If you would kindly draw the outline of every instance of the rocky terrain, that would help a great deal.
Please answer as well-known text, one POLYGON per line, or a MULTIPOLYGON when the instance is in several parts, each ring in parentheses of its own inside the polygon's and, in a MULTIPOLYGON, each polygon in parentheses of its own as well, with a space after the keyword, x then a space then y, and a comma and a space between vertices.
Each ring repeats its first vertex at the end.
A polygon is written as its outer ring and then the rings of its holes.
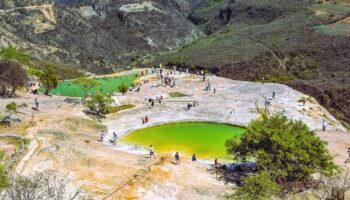
POLYGON ((51 60, 96 73, 106 73, 117 71, 126 66, 155 65, 161 63, 208 70, 217 75, 240 80, 279 82, 311 95, 339 119, 345 122, 350 122, 350 60, 350 4, 349 0, 298 0, 276 0, 157 0, 153 1, 143 0, 36 0, 19 1, 5 0, 0 2, 0 48, 12 44, 27 51, 32 58, 40 60, 51 60))

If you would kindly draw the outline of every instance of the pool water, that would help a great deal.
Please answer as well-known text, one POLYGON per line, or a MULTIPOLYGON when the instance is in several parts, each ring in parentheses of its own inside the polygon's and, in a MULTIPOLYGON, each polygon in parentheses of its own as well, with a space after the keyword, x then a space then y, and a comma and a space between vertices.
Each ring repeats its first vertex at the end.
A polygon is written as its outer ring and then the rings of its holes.
MULTIPOLYGON (((119 86, 123 83, 129 86, 134 82, 137 78, 134 73, 129 75, 119 76, 108 78, 103 79, 103 77, 95 80, 101 84, 89 90, 88 92, 92 94, 93 93, 97 91, 102 92, 100 93, 106 94, 111 93, 117 91, 119 86)), ((56 95, 59 93, 61 96, 80 97, 84 97, 84 93, 83 91, 78 85, 74 84, 72 80, 61 82, 60 82, 57 87, 50 92, 51 94, 56 95)), ((42 91, 40 92, 43 92, 43 88, 42 91)))
POLYGON ((236 127, 231 125, 214 123, 174 123, 172 124, 167 124, 138 130, 122 138, 120 142, 122 144, 135 145, 143 147, 148 150, 151 144, 154 146, 155 152, 167 153, 178 151, 181 155, 191 156, 194 152, 198 159, 212 159, 216 158, 221 159, 228 159, 233 158, 227 154, 225 144, 226 140, 235 136, 241 136, 245 132, 245 128, 236 127))

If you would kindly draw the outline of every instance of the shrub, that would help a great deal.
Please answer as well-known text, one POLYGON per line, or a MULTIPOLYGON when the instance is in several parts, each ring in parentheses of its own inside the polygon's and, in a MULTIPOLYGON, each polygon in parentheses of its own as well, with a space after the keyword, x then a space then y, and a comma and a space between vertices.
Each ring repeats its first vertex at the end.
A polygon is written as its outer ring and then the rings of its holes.
POLYGON ((124 83, 122 83, 122 84, 118 86, 118 91, 123 94, 123 95, 127 93, 128 89, 128 86, 124 83))
POLYGON ((257 175, 249 176, 244 179, 244 184, 243 186, 238 188, 233 195, 229 196, 228 200, 229 199, 240 200, 263 200, 270 199, 274 196, 278 194, 281 190, 280 186, 272 180, 269 174, 265 172, 262 173, 257 175))
POLYGON ((43 85, 44 85, 45 89, 45 94, 48 95, 50 91, 58 86, 59 78, 56 73, 52 67, 50 67, 43 71, 43 72, 39 77, 40 80, 43 85))

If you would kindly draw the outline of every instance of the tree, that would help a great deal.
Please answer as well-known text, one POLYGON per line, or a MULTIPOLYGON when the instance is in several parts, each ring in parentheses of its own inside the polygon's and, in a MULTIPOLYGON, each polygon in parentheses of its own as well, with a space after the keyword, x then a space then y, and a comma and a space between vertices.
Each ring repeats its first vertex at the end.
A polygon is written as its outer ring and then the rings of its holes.
POLYGON ((6 60, 2 60, 4 61, 0 61, 0 84, 2 88, 1 95, 6 95, 7 86, 12 86, 11 97, 14 97, 16 94, 16 89, 19 87, 24 86, 28 78, 26 71, 17 63, 12 61, 6 60))
POLYGON ((86 101, 85 105, 90 111, 90 113, 96 114, 98 117, 102 117, 107 113, 108 109, 114 100, 112 99, 110 95, 108 95, 100 93, 95 93, 86 101))
POLYGON ((122 84, 118 86, 118 91, 123 94, 123 95, 127 93, 128 89, 128 86, 124 83, 122 83, 122 84))
MULTIPOLYGON (((0 185, 0 191, 8 186, 8 179, 5 173, 5 168, 4 166, 0 164, 0 185)), ((4 156, 4 152, 2 151, 0 151, 0 163, 1 163, 2 160, 4 156)))
POLYGON ((61 200, 63 199, 72 200, 78 197, 81 191, 76 191, 72 192, 70 188, 68 188, 69 180, 66 178, 61 178, 53 171, 46 171, 34 173, 26 177, 19 175, 14 176, 7 188, 4 192, 3 196, 0 195, 0 199, 15 200, 61 200))
POLYGON ((85 77, 80 77, 76 79, 73 83, 79 85, 80 87, 84 92, 84 97, 86 98, 87 96, 87 92, 94 87, 98 86, 99 84, 96 80, 87 78, 85 77))
POLYGON ((244 184, 243 186, 238 188, 233 195, 229 196, 228 200, 229 199, 240 200, 264 200, 271 199, 272 197, 277 195, 281 190, 280 186, 271 179, 270 175, 266 172, 262 172, 261 174, 251 176, 247 176, 244 180, 244 184))
POLYGON ((329 153, 325 142, 323 141, 301 121, 295 121, 287 119, 287 117, 279 115, 263 115, 263 120, 255 120, 250 123, 245 134, 239 140, 232 138, 226 142, 227 151, 237 159, 241 159, 254 158, 261 170, 269 172, 279 182, 288 182, 305 181, 312 174, 318 172, 328 175, 338 171, 338 167, 333 162, 332 157, 329 153))
POLYGON ((51 90, 52 89, 56 88, 58 84, 59 80, 58 76, 52 67, 50 67, 43 71, 39 78, 42 84, 44 85, 45 89, 45 95, 49 95, 49 94, 51 90))

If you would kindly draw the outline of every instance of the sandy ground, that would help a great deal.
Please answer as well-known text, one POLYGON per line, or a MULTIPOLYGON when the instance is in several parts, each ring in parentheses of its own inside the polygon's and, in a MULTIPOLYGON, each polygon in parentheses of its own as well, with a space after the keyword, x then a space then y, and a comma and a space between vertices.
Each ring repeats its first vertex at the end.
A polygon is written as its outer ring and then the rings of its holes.
POLYGON ((97 141, 100 132, 103 128, 109 133, 108 140, 114 130, 121 135, 126 134, 132 130, 170 121, 210 121, 246 125, 251 120, 259 117, 254 104, 263 105, 263 96, 271 96, 272 90, 277 92, 276 98, 271 100, 272 104, 269 109, 271 113, 281 112, 294 119, 301 119, 315 130, 319 129, 321 119, 327 119, 330 125, 326 132, 317 131, 318 135, 327 142, 331 153, 335 156, 335 160, 338 164, 343 166, 347 156, 347 148, 350 142, 350 134, 343 131, 344 129, 328 112, 311 99, 303 106, 297 101, 302 97, 306 96, 283 85, 242 82, 215 77, 209 77, 211 83, 217 90, 217 94, 203 92, 204 84, 199 77, 194 76, 176 75, 176 88, 158 87, 154 89, 155 82, 152 77, 144 77, 151 82, 143 85, 140 92, 131 92, 122 97, 115 97, 117 104, 131 103, 136 105, 135 109, 128 110, 109 116, 101 122, 95 121, 82 112, 83 108, 80 104, 75 106, 65 103, 63 97, 51 97, 23 94, 17 99, 0 99, 0 108, 13 101, 26 103, 30 106, 17 116, 24 121, 15 128, 0 128, 0 134, 13 134, 26 137, 31 141, 27 153, 18 164, 16 171, 24 175, 47 169, 53 169, 70 178, 72 191, 80 187, 84 192, 84 199, 220 199, 225 195, 231 192, 234 186, 216 179, 209 164, 194 162, 184 157, 180 165, 173 165, 173 155, 157 155, 157 159, 150 159, 142 150, 135 153, 132 149, 118 145, 114 146, 97 141), (142 100, 146 97, 154 97, 161 95, 165 98, 163 104, 158 104, 153 108, 146 102, 142 100), (168 92, 181 92, 190 96, 181 98, 170 98, 168 92), (199 105, 190 111, 185 111, 186 103, 196 101, 199 105), (141 118, 147 114, 151 120, 150 125, 142 125, 141 118), (32 110, 35 97, 40 101, 39 112, 32 110))

